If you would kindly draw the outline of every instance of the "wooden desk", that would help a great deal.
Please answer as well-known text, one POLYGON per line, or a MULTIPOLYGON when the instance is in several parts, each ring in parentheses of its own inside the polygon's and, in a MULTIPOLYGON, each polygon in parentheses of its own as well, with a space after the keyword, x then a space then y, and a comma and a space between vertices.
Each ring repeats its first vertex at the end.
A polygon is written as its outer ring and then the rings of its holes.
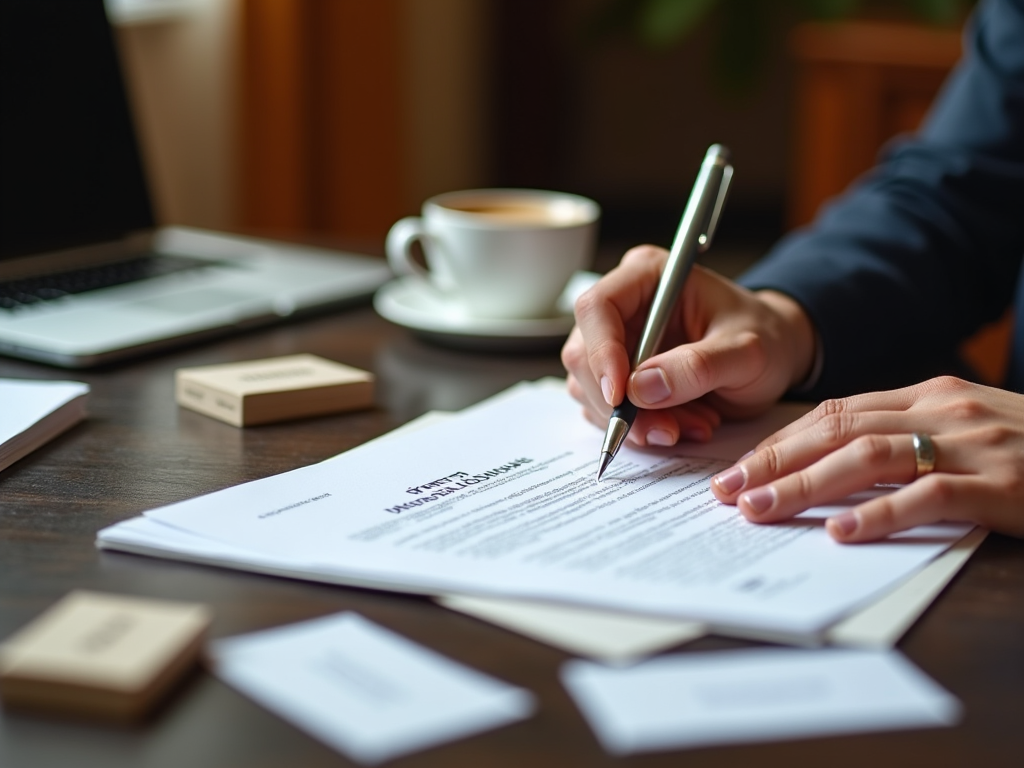
MULTIPOLYGON (((901 645, 910 658, 966 704, 966 718, 960 727, 664 754, 619 761, 605 755, 556 679, 565 654, 484 623, 445 610, 422 598, 306 583, 95 550, 96 530, 149 508, 319 461, 389 430, 430 408, 460 409, 521 379, 562 373, 556 353, 531 357, 475 356, 426 346, 364 308, 195 347, 104 371, 78 374, 0 358, 0 376, 83 379, 92 385, 91 419, 0 474, 0 637, 6 637, 74 587, 209 603, 215 612, 214 637, 231 635, 351 609, 447 655, 537 693, 541 708, 531 720, 394 761, 395 766, 559 766, 620 765, 757 766, 1018 765, 1024 744, 1024 542, 993 535, 901 645), (310 352, 375 371, 379 377, 379 406, 376 410, 242 431, 177 407, 173 401, 172 372, 180 367, 295 353, 310 352)), ((193 678, 150 723, 123 730, 44 720, 0 712, 0 766, 6 768, 64 767, 87 768, 246 768, 342 766, 345 759, 202 672, 193 678)), ((686 651, 738 646, 742 643, 707 638, 686 651)))

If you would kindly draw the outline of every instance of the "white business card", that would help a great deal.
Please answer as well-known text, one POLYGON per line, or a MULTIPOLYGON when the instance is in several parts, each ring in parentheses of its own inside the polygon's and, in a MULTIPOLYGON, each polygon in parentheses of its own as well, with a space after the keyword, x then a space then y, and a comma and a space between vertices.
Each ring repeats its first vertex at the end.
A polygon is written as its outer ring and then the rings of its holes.
POLYGON ((471 669, 352 613, 343 613, 297 624, 214 642, 212 654, 216 676, 273 712, 323 742, 362 763, 374 763, 523 719, 532 714, 534 702, 532 694, 471 669))
POLYGON ((683 654, 661 657, 629 668, 612 668, 581 661, 567 663, 562 670, 562 680, 606 751, 618 754, 758 741, 768 741, 909 728, 947 726, 957 722, 962 709, 958 701, 895 651, 825 650, 769 648, 683 654))

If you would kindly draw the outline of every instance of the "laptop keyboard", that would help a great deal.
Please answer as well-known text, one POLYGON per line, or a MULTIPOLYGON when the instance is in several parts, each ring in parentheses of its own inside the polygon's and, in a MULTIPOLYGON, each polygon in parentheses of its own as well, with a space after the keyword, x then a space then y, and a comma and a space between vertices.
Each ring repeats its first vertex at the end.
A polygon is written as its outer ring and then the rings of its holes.
POLYGON ((49 275, 0 282, 0 310, 14 310, 29 305, 58 299, 70 295, 130 283, 183 271, 204 268, 212 265, 212 261, 165 254, 148 253, 128 260, 49 275))

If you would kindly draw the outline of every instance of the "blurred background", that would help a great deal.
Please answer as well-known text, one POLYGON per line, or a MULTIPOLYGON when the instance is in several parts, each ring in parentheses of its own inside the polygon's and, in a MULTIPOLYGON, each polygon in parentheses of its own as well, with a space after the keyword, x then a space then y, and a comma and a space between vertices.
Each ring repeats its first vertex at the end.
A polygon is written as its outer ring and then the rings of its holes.
POLYGON ((733 149, 736 178, 712 260, 727 275, 740 271, 789 228, 809 220, 818 206, 870 165, 886 139, 916 126, 960 52, 960 28, 971 3, 954 0, 867 2, 848 0, 107 0, 116 24, 162 223, 361 243, 378 253, 389 225, 433 194, 459 188, 506 186, 550 188, 588 195, 602 204, 601 266, 610 266, 627 246, 646 241, 668 245, 706 147, 717 140, 733 149))

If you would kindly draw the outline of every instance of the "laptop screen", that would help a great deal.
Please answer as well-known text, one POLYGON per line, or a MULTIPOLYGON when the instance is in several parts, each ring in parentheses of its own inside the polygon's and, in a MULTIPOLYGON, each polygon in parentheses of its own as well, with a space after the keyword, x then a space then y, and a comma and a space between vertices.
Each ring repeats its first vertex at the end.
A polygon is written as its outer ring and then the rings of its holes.
POLYGON ((155 225, 112 32, 105 14, 103 0, 0 0, 0 259, 106 241, 155 225))

